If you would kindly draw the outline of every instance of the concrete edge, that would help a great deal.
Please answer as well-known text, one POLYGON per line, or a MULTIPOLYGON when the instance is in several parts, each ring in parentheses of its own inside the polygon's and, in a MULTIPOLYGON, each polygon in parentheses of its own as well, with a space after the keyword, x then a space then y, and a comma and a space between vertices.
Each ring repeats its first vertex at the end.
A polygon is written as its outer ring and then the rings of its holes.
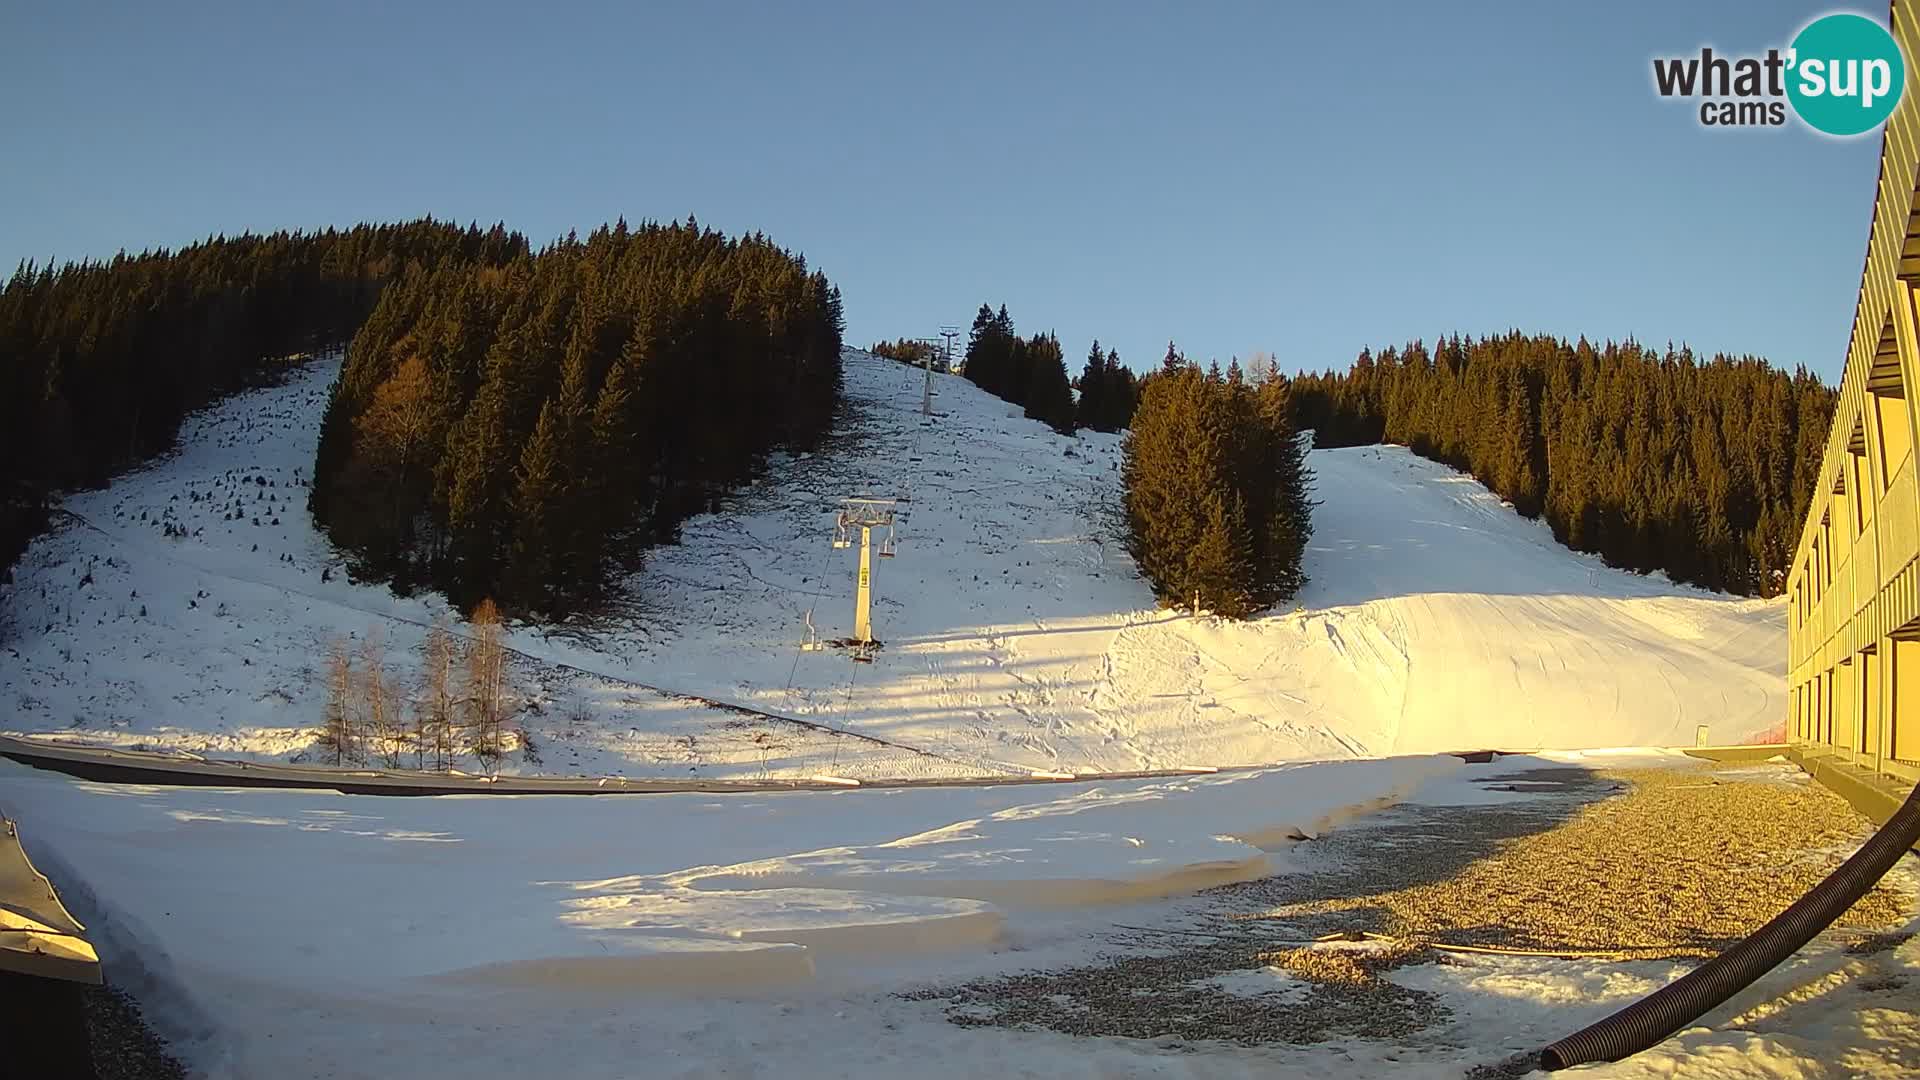
POLYGON ((1790 757, 1790 748, 1786 743, 1776 744, 1750 744, 1683 748, 1683 752, 1689 756, 1724 763, 1735 763, 1764 761, 1783 756, 1790 757))
POLYGON ((1840 761, 1833 755, 1791 746, 1785 755, 1820 784, 1842 798, 1877 826, 1884 824, 1906 802, 1910 789, 1898 781, 1849 762, 1840 761))

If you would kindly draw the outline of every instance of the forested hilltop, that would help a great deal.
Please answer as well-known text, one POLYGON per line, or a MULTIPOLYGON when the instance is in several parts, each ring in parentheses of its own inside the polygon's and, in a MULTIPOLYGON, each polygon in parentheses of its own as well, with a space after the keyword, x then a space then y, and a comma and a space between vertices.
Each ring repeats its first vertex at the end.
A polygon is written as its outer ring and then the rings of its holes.
POLYGON ((0 294, 0 575, 46 524, 48 497, 61 490, 102 485, 115 473, 170 448, 184 415, 265 374, 281 357, 353 341, 323 426, 310 509, 364 573, 405 587, 438 587, 463 606, 493 593, 511 610, 559 614, 591 599, 617 558, 673 536, 675 524, 748 475, 768 449, 811 446, 827 431, 838 396, 842 301, 825 277, 758 234, 733 240, 693 223, 613 225, 534 253, 520 233, 423 220, 402 224, 215 238, 188 247, 57 267, 22 264, 0 294))
POLYGON ((372 310, 387 280, 402 268, 453 261, 494 266, 527 254, 527 241, 499 226, 483 230, 424 219, 401 224, 214 238, 187 247, 56 266, 23 263, 0 292, 0 578, 46 521, 46 497, 60 489, 100 485, 116 472, 170 447, 184 415, 250 380, 277 357, 345 340, 372 310))
POLYGON ((1361 355, 1347 372, 1299 376, 1292 385, 1294 423, 1315 430, 1322 448, 1391 442, 1468 472, 1530 517, 1544 517, 1558 540, 1575 549, 1599 554, 1611 565, 1643 572, 1662 570, 1675 580, 1742 594, 1770 596, 1780 593, 1815 479, 1836 393, 1802 368, 1790 375, 1754 357, 1698 359, 1686 348, 1655 351, 1631 341, 1601 345, 1516 332, 1495 338, 1443 338, 1431 351, 1421 342, 1361 355))
POLYGON ((811 449, 827 434, 838 398, 843 317, 839 291, 798 257, 757 234, 731 239, 688 223, 607 226, 502 265, 453 263, 411 268, 388 288, 354 339, 324 419, 310 504, 318 522, 369 576, 441 589, 462 606, 490 595, 510 609, 557 616, 592 601, 624 558, 675 536, 677 524, 750 475, 771 449, 811 449))

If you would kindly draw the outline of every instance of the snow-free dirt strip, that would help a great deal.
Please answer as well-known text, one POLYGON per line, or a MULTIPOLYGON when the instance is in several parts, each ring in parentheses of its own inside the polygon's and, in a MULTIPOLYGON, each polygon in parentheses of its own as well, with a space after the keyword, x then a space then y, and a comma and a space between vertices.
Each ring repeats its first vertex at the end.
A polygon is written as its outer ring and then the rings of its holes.
MULTIPOLYGON (((1308 590, 1290 609, 1237 625, 1156 609, 1116 537, 1119 438, 1092 433, 1065 439, 956 377, 938 376, 937 420, 919 417, 920 372, 850 351, 840 435, 818 454, 770 461, 765 479, 684 528, 681 545, 656 549, 615 613, 590 624, 511 633, 513 679, 536 754, 510 754, 508 773, 736 778, 835 775, 875 779, 1218 766, 1455 750, 1694 744, 1699 724, 1714 743, 1740 742, 1777 726, 1783 713, 1784 606, 1702 592, 1612 570, 1561 547, 1470 479, 1391 446, 1313 452, 1317 499, 1308 590), (877 560, 874 625, 885 646, 872 666, 798 648, 809 611, 822 639, 850 632, 853 553, 828 544, 837 500, 859 493, 899 498, 898 558, 877 560), (657 689, 706 697, 869 736, 873 742, 709 706, 657 689)), ((64 503, 68 525, 32 545, 0 600, 0 729, 80 742, 284 761, 309 752, 322 707, 319 661, 329 637, 384 634, 392 674, 410 680, 422 631, 445 605, 354 582, 303 510, 319 418, 338 361, 312 361, 280 385, 243 394, 188 420, 176 455, 64 503)))

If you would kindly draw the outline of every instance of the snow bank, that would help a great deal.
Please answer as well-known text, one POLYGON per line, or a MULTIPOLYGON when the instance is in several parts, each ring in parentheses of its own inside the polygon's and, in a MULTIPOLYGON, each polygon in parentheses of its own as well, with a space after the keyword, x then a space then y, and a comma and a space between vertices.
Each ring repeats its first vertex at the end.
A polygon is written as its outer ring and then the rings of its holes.
POLYGON ((619 938, 602 935, 595 939, 606 951, 597 955, 546 956, 488 963, 436 974, 434 978, 452 983, 501 988, 564 990, 576 993, 588 990, 687 990, 740 985, 765 986, 810 979, 814 973, 808 949, 795 943, 767 943, 641 935, 619 938))

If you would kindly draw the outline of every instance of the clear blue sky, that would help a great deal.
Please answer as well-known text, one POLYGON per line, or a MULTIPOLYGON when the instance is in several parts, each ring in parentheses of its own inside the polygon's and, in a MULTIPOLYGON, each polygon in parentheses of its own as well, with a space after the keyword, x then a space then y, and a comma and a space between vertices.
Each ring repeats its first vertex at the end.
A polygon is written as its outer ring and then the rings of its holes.
POLYGON ((922 3, 452 4, 114 4, 75 1, 0 12, 0 100, 7 101, 0 180, 0 265, 181 244, 212 233, 433 216, 506 222, 539 242, 608 220, 695 216, 728 232, 757 228, 804 253, 844 288, 851 341, 933 333, 941 322, 966 324, 981 300, 1007 303, 1021 331, 1055 328, 1075 365, 1095 335, 1138 367, 1155 362, 1170 336, 1197 358, 1271 350, 1287 366, 1345 365, 1361 345, 1505 328, 1690 342, 1701 351, 1755 352, 1835 378, 1842 363, 1866 237, 1880 138, 1830 141, 1800 128, 1704 131, 1689 106, 1654 97, 1650 57, 1781 45, 1825 4, 1739 2, 1618 4, 922 3))

